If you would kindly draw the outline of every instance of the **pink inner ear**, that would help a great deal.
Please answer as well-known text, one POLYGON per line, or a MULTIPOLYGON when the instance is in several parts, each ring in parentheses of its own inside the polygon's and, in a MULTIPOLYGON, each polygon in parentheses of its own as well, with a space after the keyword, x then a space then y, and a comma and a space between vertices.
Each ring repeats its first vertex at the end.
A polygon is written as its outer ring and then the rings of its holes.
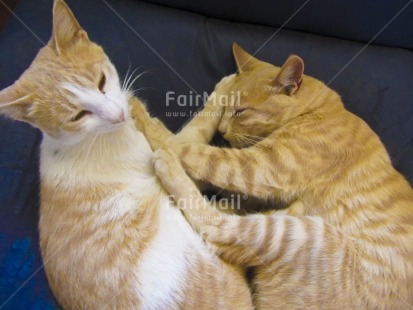
POLYGON ((304 64, 301 58, 294 55, 289 57, 281 69, 281 70, 276 78, 272 84, 276 87, 280 87, 285 88, 286 92, 290 95, 298 91, 301 85, 304 69, 304 64))

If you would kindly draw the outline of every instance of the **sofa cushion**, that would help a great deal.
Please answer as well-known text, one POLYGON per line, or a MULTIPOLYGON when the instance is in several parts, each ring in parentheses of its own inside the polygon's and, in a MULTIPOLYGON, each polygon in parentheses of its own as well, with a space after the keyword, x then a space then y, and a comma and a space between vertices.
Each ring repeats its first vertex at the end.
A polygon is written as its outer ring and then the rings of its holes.
POLYGON ((379 31, 383 30, 373 43, 413 49, 413 27, 412 23, 413 9, 412 1, 408 0, 380 1, 371 2, 367 1, 351 1, 341 0, 337 1, 321 0, 293 0, 289 1, 265 0, 245 1, 233 0, 219 1, 163 0, 146 0, 144 1, 195 12, 209 17, 213 17, 231 21, 258 24, 276 27, 283 26, 287 29, 295 30, 364 42, 370 41, 379 31))

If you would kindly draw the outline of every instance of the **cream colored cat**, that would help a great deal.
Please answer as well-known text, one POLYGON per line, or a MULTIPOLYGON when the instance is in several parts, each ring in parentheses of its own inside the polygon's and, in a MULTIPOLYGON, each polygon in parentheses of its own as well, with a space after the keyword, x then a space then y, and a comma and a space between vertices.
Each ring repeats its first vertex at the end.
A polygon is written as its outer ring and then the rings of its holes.
POLYGON ((337 94, 321 82, 303 74, 304 64, 298 56, 291 56, 281 68, 259 61, 235 45, 234 52, 240 73, 229 77, 219 94, 223 96, 238 92, 245 94, 239 103, 227 105, 220 127, 221 132, 235 148, 220 148, 204 145, 171 143, 170 147, 177 155, 186 171, 195 179, 208 181, 221 188, 248 194, 264 199, 277 198, 293 205, 285 211, 244 216, 228 216, 209 206, 172 154, 161 150, 156 155, 155 168, 167 190, 174 195, 189 222, 207 240, 215 244, 222 257, 229 262, 254 268, 255 304, 258 309, 413 309, 413 190, 405 179, 393 168, 388 154, 376 134, 360 119, 346 110, 337 94))
MULTIPOLYGON (((152 122, 139 99, 130 97, 127 89, 121 88, 116 71, 101 47, 91 42, 63 0, 56 0, 53 9, 53 34, 49 43, 41 49, 32 64, 13 85, 0 92, 0 113, 17 120, 24 121, 43 131, 40 166, 41 181, 40 242, 44 265, 50 286, 61 305, 67 309, 252 309, 250 291, 240 269, 227 264, 218 258, 192 229, 178 209, 172 207, 172 202, 154 174, 152 163, 153 153, 144 135, 137 130, 129 114, 128 100, 132 107, 132 113, 142 112, 145 124, 152 122)), ((196 119, 182 133, 197 138, 196 119)), ((220 119, 213 121, 215 127, 208 130, 212 135, 220 119)), ((159 138, 171 135, 166 131, 159 138)), ((216 109, 210 104, 206 109, 216 109)))

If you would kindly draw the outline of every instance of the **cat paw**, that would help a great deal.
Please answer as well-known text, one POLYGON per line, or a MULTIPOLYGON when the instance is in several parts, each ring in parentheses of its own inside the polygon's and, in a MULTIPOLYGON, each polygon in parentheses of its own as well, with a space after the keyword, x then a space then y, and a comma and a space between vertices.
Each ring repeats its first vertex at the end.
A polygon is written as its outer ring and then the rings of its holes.
POLYGON ((154 152, 153 158, 153 162, 156 175, 160 178, 162 179, 160 180, 166 179, 172 176, 171 167, 170 167, 173 162, 177 160, 174 154, 164 149, 159 149, 154 152))
POLYGON ((238 239, 234 235, 238 228, 238 224, 236 220, 231 219, 231 216, 220 212, 211 212, 210 210, 206 210, 206 212, 197 214, 197 217, 189 220, 189 222, 193 224, 194 228, 198 231, 203 240, 213 243, 228 244, 232 244, 238 239))
POLYGON ((173 194, 178 191, 177 187, 181 187, 189 178, 186 174, 179 161, 175 154, 171 151, 166 149, 158 149, 154 154, 153 159, 154 169, 156 174, 160 179, 167 191, 173 194))
POLYGON ((216 92, 220 92, 226 86, 236 77, 236 74, 232 74, 224 77, 216 84, 215 89, 216 92))

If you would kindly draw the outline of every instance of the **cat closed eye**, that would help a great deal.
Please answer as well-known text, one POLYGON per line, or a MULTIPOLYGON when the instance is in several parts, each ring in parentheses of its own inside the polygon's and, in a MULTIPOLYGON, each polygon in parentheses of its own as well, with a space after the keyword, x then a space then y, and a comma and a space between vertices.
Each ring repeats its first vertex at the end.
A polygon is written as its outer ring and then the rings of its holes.
POLYGON ((236 110, 234 113, 235 116, 239 116, 248 109, 243 108, 243 109, 236 110))
POLYGON ((99 81, 98 86, 99 90, 104 94, 105 94, 104 88, 106 84, 106 77, 104 73, 102 73, 99 81))
POLYGON ((73 122, 79 121, 80 120, 86 116, 92 114, 92 112, 85 110, 83 110, 81 111, 74 116, 71 120, 73 122))

